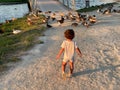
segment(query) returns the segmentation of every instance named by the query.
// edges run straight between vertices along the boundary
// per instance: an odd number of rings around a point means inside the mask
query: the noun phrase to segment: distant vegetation
[[[14,2],[18,2],[22,3],[23,2],[27,2],[29,0],[0,0],[0,3],[5,3]]]
[[[100,7],[96,6],[91,6],[93,7],[85,8],[77,10],[79,12],[89,12],[95,10],[96,10]]]
[[[87,8],[85,8],[77,10],[77,12],[88,12],[96,10],[99,8],[104,8],[110,6],[108,5],[113,5],[117,3],[109,3],[107,4],[103,4],[98,6],[98,5]]]

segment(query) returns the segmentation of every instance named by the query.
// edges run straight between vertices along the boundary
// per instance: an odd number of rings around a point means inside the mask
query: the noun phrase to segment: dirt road
[[[41,37],[39,37],[39,39],[44,41],[44,44],[39,44],[37,45],[29,51],[23,56],[21,56],[22,62],[19,63],[15,68],[11,70],[5,75],[0,78],[0,90],[119,90],[120,80],[120,42],[120,25],[119,27],[120,19],[120,14],[114,13],[113,13],[109,15],[104,15],[98,14],[95,12],[90,12],[90,14],[96,14],[98,20],[96,24],[87,28],[79,24],[76,28],[71,26],[72,21],[65,20],[65,23],[59,27],[58,23],[52,23],[50,24],[54,27],[49,29],[45,32],[45,36]],[[75,67],[74,74],[72,78],[68,78],[64,81],[61,77],[61,68],[62,56],[61,59],[57,61],[55,58],[57,54],[61,44],[64,39],[64,34],[63,36],[64,31],[69,28],[70,28],[74,29],[76,36],[74,40],[76,41],[83,54],[83,58],[79,58],[76,54],[75,59]],[[45,6],[44,11],[45,9],[45,11],[51,8],[55,4],[57,7],[53,8],[56,10],[63,8],[60,10],[67,10],[58,3],[56,4],[56,1],[48,0],[42,0],[43,3],[41,4]],[[46,9],[46,3],[51,2],[51,6],[49,3],[48,9],[47,7]],[[68,72],[69,66],[67,66],[67,68],[66,72]]]

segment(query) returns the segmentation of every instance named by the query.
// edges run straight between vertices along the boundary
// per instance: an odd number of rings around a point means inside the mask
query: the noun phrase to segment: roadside
[[[4,70],[9,69],[13,66],[12,65],[20,60],[20,58],[19,58],[23,53],[25,51],[29,49],[33,46],[35,45],[33,44],[43,43],[43,41],[36,39],[40,36],[44,35],[43,33],[45,29],[45,27],[42,23],[42,19],[45,17],[42,15],[41,15],[36,19],[35,18],[37,17],[31,16],[24,16],[23,18],[19,18],[11,22],[5,23],[2,24],[0,28],[1,33],[0,36],[0,48],[1,46],[0,51],[0,71],[6,71]],[[30,26],[27,21],[27,17],[31,18],[35,19],[35,20],[34,21]],[[13,33],[18,31],[20,31],[20,33],[15,33],[17,34]],[[9,65],[11,64],[9,63],[13,63],[13,64]]]
[[[76,27],[72,27],[71,25],[72,21],[66,20],[64,24],[60,26],[59,25],[58,23],[50,23],[53,27],[49,29],[46,30],[45,35],[46,36],[40,37],[39,38],[39,39],[44,41],[44,44],[38,44],[30,50],[28,50],[25,54],[25,55],[20,56],[23,61],[18,64],[20,65],[15,66],[15,68],[11,70],[5,75],[0,78],[0,89],[3,90],[56,90],[119,90],[120,76],[120,42],[120,33],[119,28],[120,28],[119,24],[120,14],[115,13],[106,15],[98,14],[97,12],[97,18],[98,20],[96,24],[87,28],[81,25],[81,24]],[[75,33],[76,36],[74,40],[77,42],[83,54],[83,58],[79,58],[76,54],[75,61],[75,66],[74,75],[72,78],[68,78],[64,81],[61,77],[61,63],[63,58],[61,57],[59,61],[56,61],[55,57],[58,52],[59,49],[61,44],[64,39],[64,31],[70,28],[74,29]],[[89,12],[90,15],[96,14],[95,10],[94,12]],[[69,66],[67,66],[67,68],[66,72],[70,71],[69,70]],[[47,6],[45,9],[46,10]]]

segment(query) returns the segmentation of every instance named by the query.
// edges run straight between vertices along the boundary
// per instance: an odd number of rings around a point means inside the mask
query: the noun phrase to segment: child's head
[[[75,37],[75,33],[74,33],[73,29],[68,29],[64,32],[64,36],[68,39],[72,39],[71,40]]]

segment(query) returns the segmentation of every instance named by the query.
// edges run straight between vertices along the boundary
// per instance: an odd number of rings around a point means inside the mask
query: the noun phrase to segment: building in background
[[[114,0],[57,0],[66,6],[74,10],[82,9],[82,8],[94,6],[108,3],[114,2]]]

